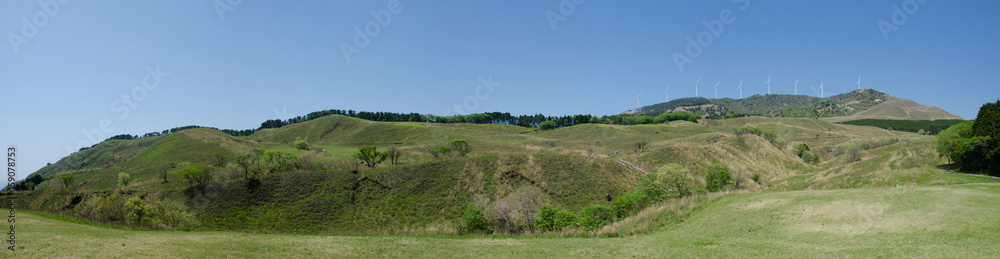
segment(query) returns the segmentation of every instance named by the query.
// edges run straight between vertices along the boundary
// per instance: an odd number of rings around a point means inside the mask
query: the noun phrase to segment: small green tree
[[[471,152],[471,146],[464,140],[460,139],[451,142],[450,145],[451,150],[452,150],[458,153],[461,157],[465,157],[467,153]]]
[[[798,142],[794,144],[793,145],[793,151],[795,155],[801,158],[803,156],[803,152],[808,151],[810,150],[807,144],[802,142]]]
[[[377,146],[368,146],[360,148],[357,154],[355,154],[355,157],[362,161],[364,164],[370,168],[374,168],[385,160],[388,155],[387,153],[377,151]]]
[[[707,172],[705,178],[707,184],[706,189],[712,192],[716,192],[725,190],[725,186],[729,184],[732,180],[731,171],[726,167],[717,165],[709,167]]]
[[[639,152],[643,152],[647,150],[648,142],[646,141],[639,141],[634,144],[637,153]]]
[[[558,124],[557,126],[556,122],[549,120],[539,123],[539,129],[544,130],[549,130],[557,128]]]
[[[159,165],[161,166],[157,166],[154,170],[163,178],[163,183],[168,183],[168,173],[169,169],[173,166],[169,165]]]
[[[125,204],[125,208],[127,212],[127,219],[137,225],[142,225],[144,221],[148,216],[148,213],[150,210],[149,206],[145,205],[143,201],[137,196],[129,199]]]
[[[428,148],[428,152],[434,156],[436,158],[440,158],[438,157],[443,156],[447,158],[450,158],[451,154],[451,148],[447,146],[438,146],[440,147],[429,149]]]
[[[662,184],[667,187],[667,191],[670,196],[679,198],[691,195],[693,190],[697,185],[693,176],[692,175],[690,170],[678,164],[670,163],[657,170],[656,174]]]
[[[60,178],[64,187],[71,187],[74,181],[74,176],[68,175],[62,175],[64,176],[60,176]]]
[[[210,175],[206,168],[205,168],[203,164],[199,164],[186,167],[177,172],[177,177],[186,180],[193,187],[199,187],[203,186],[208,183],[210,179]]]
[[[300,138],[302,137],[299,137],[293,142],[293,146],[297,149],[302,150],[310,150],[309,148],[309,144],[304,140]]]
[[[397,165],[402,154],[401,155],[402,151],[395,147],[392,147],[386,151],[387,155],[387,157],[390,161],[392,165]]]
[[[131,183],[132,179],[129,174],[128,174],[124,172],[120,172],[118,175],[118,179],[117,183],[119,187],[126,187]]]

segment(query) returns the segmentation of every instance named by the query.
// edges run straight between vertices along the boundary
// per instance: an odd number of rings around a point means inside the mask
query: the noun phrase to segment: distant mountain
[[[643,107],[637,111],[626,112],[626,114],[655,116],[665,112],[686,111],[706,118],[717,118],[747,116],[822,118],[835,117],[846,117],[892,119],[917,119],[922,120],[945,119],[962,119],[939,108],[920,105],[913,101],[892,97],[885,93],[870,89],[860,89],[848,93],[822,98],[800,95],[755,95],[742,99],[723,98],[719,99],[708,99],[699,97],[678,99],[663,103]]]

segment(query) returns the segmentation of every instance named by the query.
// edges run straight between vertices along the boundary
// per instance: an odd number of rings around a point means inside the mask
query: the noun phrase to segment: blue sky
[[[865,87],[941,108],[965,118],[974,118],[979,107],[1000,97],[1000,61],[998,1],[877,0],[873,1],[763,1],[759,0],[673,1],[419,1],[403,0],[393,7],[390,0],[343,1],[91,1],[0,1],[0,65],[4,126],[0,131],[0,145],[17,145],[20,150],[20,178],[89,141],[84,132],[103,139],[117,134],[140,134],[188,124],[237,129],[256,128],[264,119],[285,118],[323,109],[343,109],[444,114],[458,104],[463,113],[501,111],[517,114],[614,114],[635,108],[635,96],[643,91],[643,106],[664,101],[666,84],[672,84],[671,99],[694,96],[693,81],[702,77],[702,97],[712,97],[711,86],[720,81],[719,97],[737,97],[739,80],[744,80],[744,96],[766,93],[767,74],[772,75],[773,93],[792,94],[792,80],[799,79],[799,94],[817,95],[811,90],[824,80],[827,96],[852,91],[860,73]],[[680,71],[673,54],[687,55],[688,38],[696,39],[710,40]],[[731,14],[718,35],[704,25],[720,19],[720,14]],[[355,28],[364,31],[367,25],[373,36],[357,45]],[[880,19],[897,28],[885,37],[878,25]],[[346,60],[343,44],[360,49]],[[493,92],[478,86],[482,78],[492,82]]]

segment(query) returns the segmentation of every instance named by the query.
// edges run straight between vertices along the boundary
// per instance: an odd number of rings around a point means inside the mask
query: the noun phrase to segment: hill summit
[[[804,117],[808,118],[858,116],[858,118],[903,119],[923,119],[927,120],[944,119],[963,119],[939,108],[921,105],[913,101],[889,96],[888,94],[871,89],[859,89],[851,92],[824,98],[800,95],[755,95],[741,99],[722,98],[718,99],[711,99],[699,97],[683,98],[643,107],[637,111],[625,112],[634,115],[643,115],[654,116],[667,112],[686,111],[702,117],[717,118],[748,116],[787,117]]]

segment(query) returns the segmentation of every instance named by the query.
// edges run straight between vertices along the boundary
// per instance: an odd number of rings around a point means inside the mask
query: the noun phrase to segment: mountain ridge
[[[748,116],[820,118],[828,119],[832,118],[836,121],[869,118],[890,119],[925,120],[950,119],[964,119],[937,107],[922,105],[914,101],[891,96],[885,93],[871,89],[865,88],[825,98],[801,95],[755,95],[741,99],[722,98],[714,99],[695,97],[683,98],[646,106],[637,110],[624,112],[622,114],[633,115],[656,116],[665,112],[687,111],[703,118],[726,118]]]

